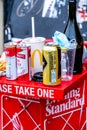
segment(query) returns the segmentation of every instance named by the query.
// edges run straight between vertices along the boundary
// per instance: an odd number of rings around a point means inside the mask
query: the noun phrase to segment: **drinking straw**
[[[34,21],[34,17],[32,17],[31,21],[32,19],[32,36],[34,39],[35,35],[35,26]]]

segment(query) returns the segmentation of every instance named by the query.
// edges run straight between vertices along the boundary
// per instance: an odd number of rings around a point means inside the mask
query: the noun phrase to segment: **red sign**
[[[6,78],[5,77],[1,77],[0,80],[0,92],[3,93],[16,96],[22,96],[26,97],[24,96],[35,98],[50,99],[55,100],[53,99],[57,100],[55,99],[59,100],[63,100],[64,99],[64,95],[72,89],[74,88],[78,88],[78,85],[80,81],[82,82],[86,82],[87,74],[87,73],[85,70],[83,74],[82,72],[82,74],[77,76],[76,74],[73,79],[74,80],[72,80],[69,82],[62,82],[61,85],[55,86],[49,86],[45,85],[41,82],[27,81],[29,82],[23,82],[16,80],[12,81],[6,80]],[[66,97],[67,99],[69,95],[67,95]],[[75,96],[75,92],[77,91],[73,92]],[[70,95],[72,95],[71,93]]]

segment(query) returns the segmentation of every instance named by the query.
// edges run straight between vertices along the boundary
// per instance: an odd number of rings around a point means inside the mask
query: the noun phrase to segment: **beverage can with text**
[[[22,82],[23,80],[23,82],[26,81],[24,82],[29,81],[31,80],[31,48],[29,44],[28,45],[24,43],[20,43],[22,44],[17,45],[17,72],[18,80]]]
[[[43,46],[43,52],[42,50],[43,58],[43,84],[48,85],[59,85],[61,82],[61,64],[60,66],[61,60],[61,51],[59,46],[53,42],[49,42]]]
[[[12,44],[12,42],[8,43],[6,43],[4,47],[5,48],[6,60],[6,79],[10,80],[14,80],[17,79],[17,67],[16,54],[16,46]]]

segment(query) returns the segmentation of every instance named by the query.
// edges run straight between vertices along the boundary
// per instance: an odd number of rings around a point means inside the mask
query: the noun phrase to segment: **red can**
[[[28,81],[32,80],[31,79],[31,46],[23,43],[22,43],[18,45],[17,46],[17,72],[18,80],[22,82],[23,80],[23,82]]]
[[[16,46],[14,45],[10,42],[11,43],[6,43],[5,46],[6,62],[6,79],[10,80],[14,80],[17,79],[17,68],[16,55]]]

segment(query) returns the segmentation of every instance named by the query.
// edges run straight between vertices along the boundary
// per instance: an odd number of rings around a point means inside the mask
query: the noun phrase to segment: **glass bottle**
[[[74,39],[76,40],[77,44],[76,53],[75,57],[75,61],[73,73],[76,74],[80,74],[82,71],[82,62],[83,48],[83,39],[80,32],[77,22],[76,15],[76,0],[69,0],[69,15],[67,24],[64,31],[65,34],[69,40]]]

